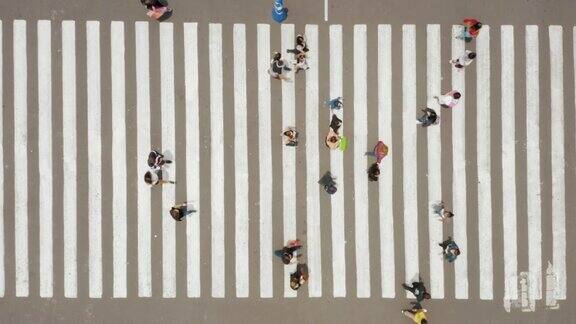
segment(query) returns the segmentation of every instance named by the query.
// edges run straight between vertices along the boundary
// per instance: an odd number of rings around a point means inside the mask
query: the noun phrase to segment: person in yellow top
[[[409,318],[413,320],[414,323],[421,324],[426,324],[428,323],[426,317],[426,309],[415,307],[410,310],[402,310],[402,314]]]

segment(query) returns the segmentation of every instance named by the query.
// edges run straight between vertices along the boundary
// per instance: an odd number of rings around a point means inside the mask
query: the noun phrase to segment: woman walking
[[[161,170],[150,170],[145,173],[144,179],[147,184],[151,186],[162,185],[168,183],[173,184],[177,183],[174,181],[164,180],[162,177],[163,175]]]
[[[438,103],[442,108],[452,108],[457,105],[458,102],[461,97],[461,93],[455,90],[453,90],[441,96],[434,96]]]

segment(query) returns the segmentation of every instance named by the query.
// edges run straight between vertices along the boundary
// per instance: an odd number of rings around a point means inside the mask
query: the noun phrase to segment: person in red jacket
[[[475,19],[471,18],[467,18],[463,20],[464,29],[461,35],[457,36],[458,39],[462,39],[468,42],[477,37],[482,26],[481,22]]]

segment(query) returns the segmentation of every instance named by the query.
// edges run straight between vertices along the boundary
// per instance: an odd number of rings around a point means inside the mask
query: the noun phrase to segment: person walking
[[[161,154],[158,150],[154,150],[149,153],[149,154],[147,162],[148,166],[153,169],[159,169],[166,164],[171,164],[172,162],[171,160],[167,160],[165,159],[163,154]]]
[[[338,110],[342,108],[343,106],[343,98],[341,97],[335,97],[337,98],[325,100],[325,103],[327,107],[333,110]]]
[[[299,134],[294,127],[288,127],[283,131],[282,135],[284,139],[284,142],[286,146],[297,146],[298,144],[298,136]]]
[[[307,61],[306,55],[302,53],[295,56],[296,60],[292,62],[293,68],[294,66],[295,73],[297,73],[301,70],[308,70],[309,68]]]
[[[299,257],[301,257],[299,251],[302,247],[300,240],[297,239],[293,240],[289,240],[286,245],[280,250],[275,251],[275,255],[279,256],[282,260],[283,263],[287,265],[297,262]]]
[[[330,171],[327,171],[318,182],[319,184],[323,186],[324,190],[329,194],[333,194],[336,193],[337,189],[335,179],[331,174]]]
[[[461,93],[455,90],[453,90],[441,96],[434,96],[438,103],[442,108],[452,108],[457,105],[458,102],[461,97]]]
[[[411,309],[405,309],[401,311],[402,314],[407,317],[413,320],[414,323],[419,324],[428,324],[427,320],[426,315],[427,310],[423,308],[419,307],[414,307]]]
[[[380,174],[379,162],[375,162],[369,167],[368,172],[368,177],[370,181],[378,181],[378,178]]]
[[[148,10],[147,14],[149,17],[158,21],[163,21],[169,18],[172,14],[172,9],[168,5],[167,1],[163,0],[140,0],[141,4],[145,6]]]
[[[296,37],[295,49],[288,49],[287,52],[296,55],[302,54],[306,55],[306,54],[309,50],[307,46],[307,43],[304,36],[300,34],[299,33]]]
[[[173,219],[177,221],[181,221],[185,216],[195,211],[196,210],[190,209],[188,207],[189,203],[185,202],[183,202],[183,203],[175,205],[170,209],[170,214]]]
[[[304,284],[308,281],[309,277],[309,273],[308,266],[304,263],[299,263],[296,268],[295,272],[290,274],[290,285],[291,289],[296,290],[297,290]]]
[[[412,282],[412,285],[410,286],[404,283],[403,282],[402,287],[406,290],[411,292],[416,298],[418,303],[422,302],[425,299],[430,299],[431,297],[429,293],[428,293],[424,284],[421,279],[420,277],[418,282]]]
[[[438,124],[439,122],[439,118],[435,111],[430,108],[426,108],[421,110],[424,114],[421,116],[417,118],[417,123],[422,125],[420,126],[425,127],[427,127],[431,125]]]
[[[290,69],[282,58],[280,53],[279,52],[275,52],[271,61],[270,65],[271,65],[268,71],[269,74],[274,78],[283,80],[287,81],[291,80],[282,72],[286,71],[284,70],[289,71]]]
[[[444,259],[450,263],[454,262],[456,259],[459,254],[460,256],[460,251],[458,246],[452,239],[449,235],[448,239],[438,244],[443,248],[443,252]]]
[[[163,174],[161,170],[150,170],[145,173],[145,174],[144,178],[145,182],[151,186],[162,185],[168,183],[173,184],[177,183],[174,181],[164,180],[163,178]]]
[[[463,24],[464,28],[461,34],[455,37],[458,39],[462,39],[467,42],[471,41],[479,35],[480,30],[482,27],[482,23],[479,21],[475,19],[471,18],[467,18],[463,20]]]
[[[450,60],[450,63],[454,65],[455,68],[462,69],[469,65],[473,62],[476,57],[476,53],[470,50],[466,50],[464,54],[463,54],[459,57],[455,59]]]
[[[440,222],[444,222],[450,219],[454,216],[454,213],[445,209],[445,206],[443,201],[439,201],[432,204],[432,209],[434,213],[438,215]]]
[[[381,163],[382,159],[388,155],[389,150],[388,146],[381,141],[378,141],[373,150],[373,154],[372,154],[376,159],[377,164]]]

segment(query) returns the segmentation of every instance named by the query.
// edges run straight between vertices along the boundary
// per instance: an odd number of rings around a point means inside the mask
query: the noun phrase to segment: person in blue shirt
[[[458,246],[452,239],[449,235],[448,239],[439,244],[443,249],[443,253],[444,259],[451,263],[455,261],[458,255],[460,255],[460,251]]]

